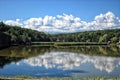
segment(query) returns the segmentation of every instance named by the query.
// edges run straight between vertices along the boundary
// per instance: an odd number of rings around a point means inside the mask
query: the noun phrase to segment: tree
[[[17,39],[18,38],[14,35],[11,35],[11,41],[12,43],[16,43]]]
[[[4,27],[5,26],[3,22],[0,22],[0,31],[3,32],[5,30]]]
[[[111,42],[115,43],[116,41],[117,43],[117,37],[113,37],[112,39],[111,37]]]
[[[99,38],[99,42],[107,42],[107,38],[108,36],[109,35],[105,34]]]

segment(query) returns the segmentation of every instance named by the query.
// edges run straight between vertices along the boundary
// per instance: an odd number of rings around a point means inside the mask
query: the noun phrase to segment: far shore
[[[86,45],[109,45],[105,42],[101,43],[95,42],[32,42],[31,45],[39,45],[46,46],[44,45],[49,46],[73,46]]]

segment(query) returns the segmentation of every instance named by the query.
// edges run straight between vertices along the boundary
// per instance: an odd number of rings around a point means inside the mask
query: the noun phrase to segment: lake
[[[41,77],[70,77],[74,78],[93,77],[120,77],[120,46],[79,46],[55,46],[57,47],[49,46],[15,46],[4,49],[1,49],[0,52],[0,76],[18,76],[22,75],[36,77],[40,78]]]

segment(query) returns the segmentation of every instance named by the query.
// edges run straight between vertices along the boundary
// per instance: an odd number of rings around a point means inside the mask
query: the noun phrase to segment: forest
[[[0,22],[0,32],[11,37],[10,40],[12,44],[30,44],[32,42],[94,42],[101,43],[103,42],[116,43],[120,42],[120,29],[116,29],[102,30],[91,31],[79,32],[75,33],[59,34],[45,34],[44,32],[40,32],[38,31],[25,28],[21,28],[20,26],[13,26],[7,25],[2,22]],[[3,38],[5,38],[4,36]]]
[[[51,35],[50,40],[51,41],[57,41],[55,40],[62,42],[60,41],[67,42],[100,42],[98,43],[105,42],[110,42],[115,43],[119,41],[120,39],[120,29],[113,29],[109,30],[103,30],[89,31],[74,33],[65,34]]]
[[[13,26],[7,25],[2,22],[0,22],[0,32],[5,34],[11,37],[11,43],[14,44],[29,44],[30,42],[37,41],[43,42],[44,41],[49,41],[49,39],[45,33],[34,30],[29,29],[25,28],[22,28],[18,26]]]

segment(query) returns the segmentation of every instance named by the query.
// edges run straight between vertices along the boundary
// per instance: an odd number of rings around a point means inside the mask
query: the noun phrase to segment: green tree
[[[15,35],[11,35],[11,41],[12,43],[16,43],[17,41],[17,37]]]
[[[117,43],[117,37],[113,37],[112,39],[111,37],[111,42],[115,43],[116,41]]]
[[[105,34],[99,38],[99,42],[107,42],[107,38],[108,36],[109,35]]]
[[[3,32],[5,31],[4,25],[5,26],[3,22],[0,22],[0,31]]]

